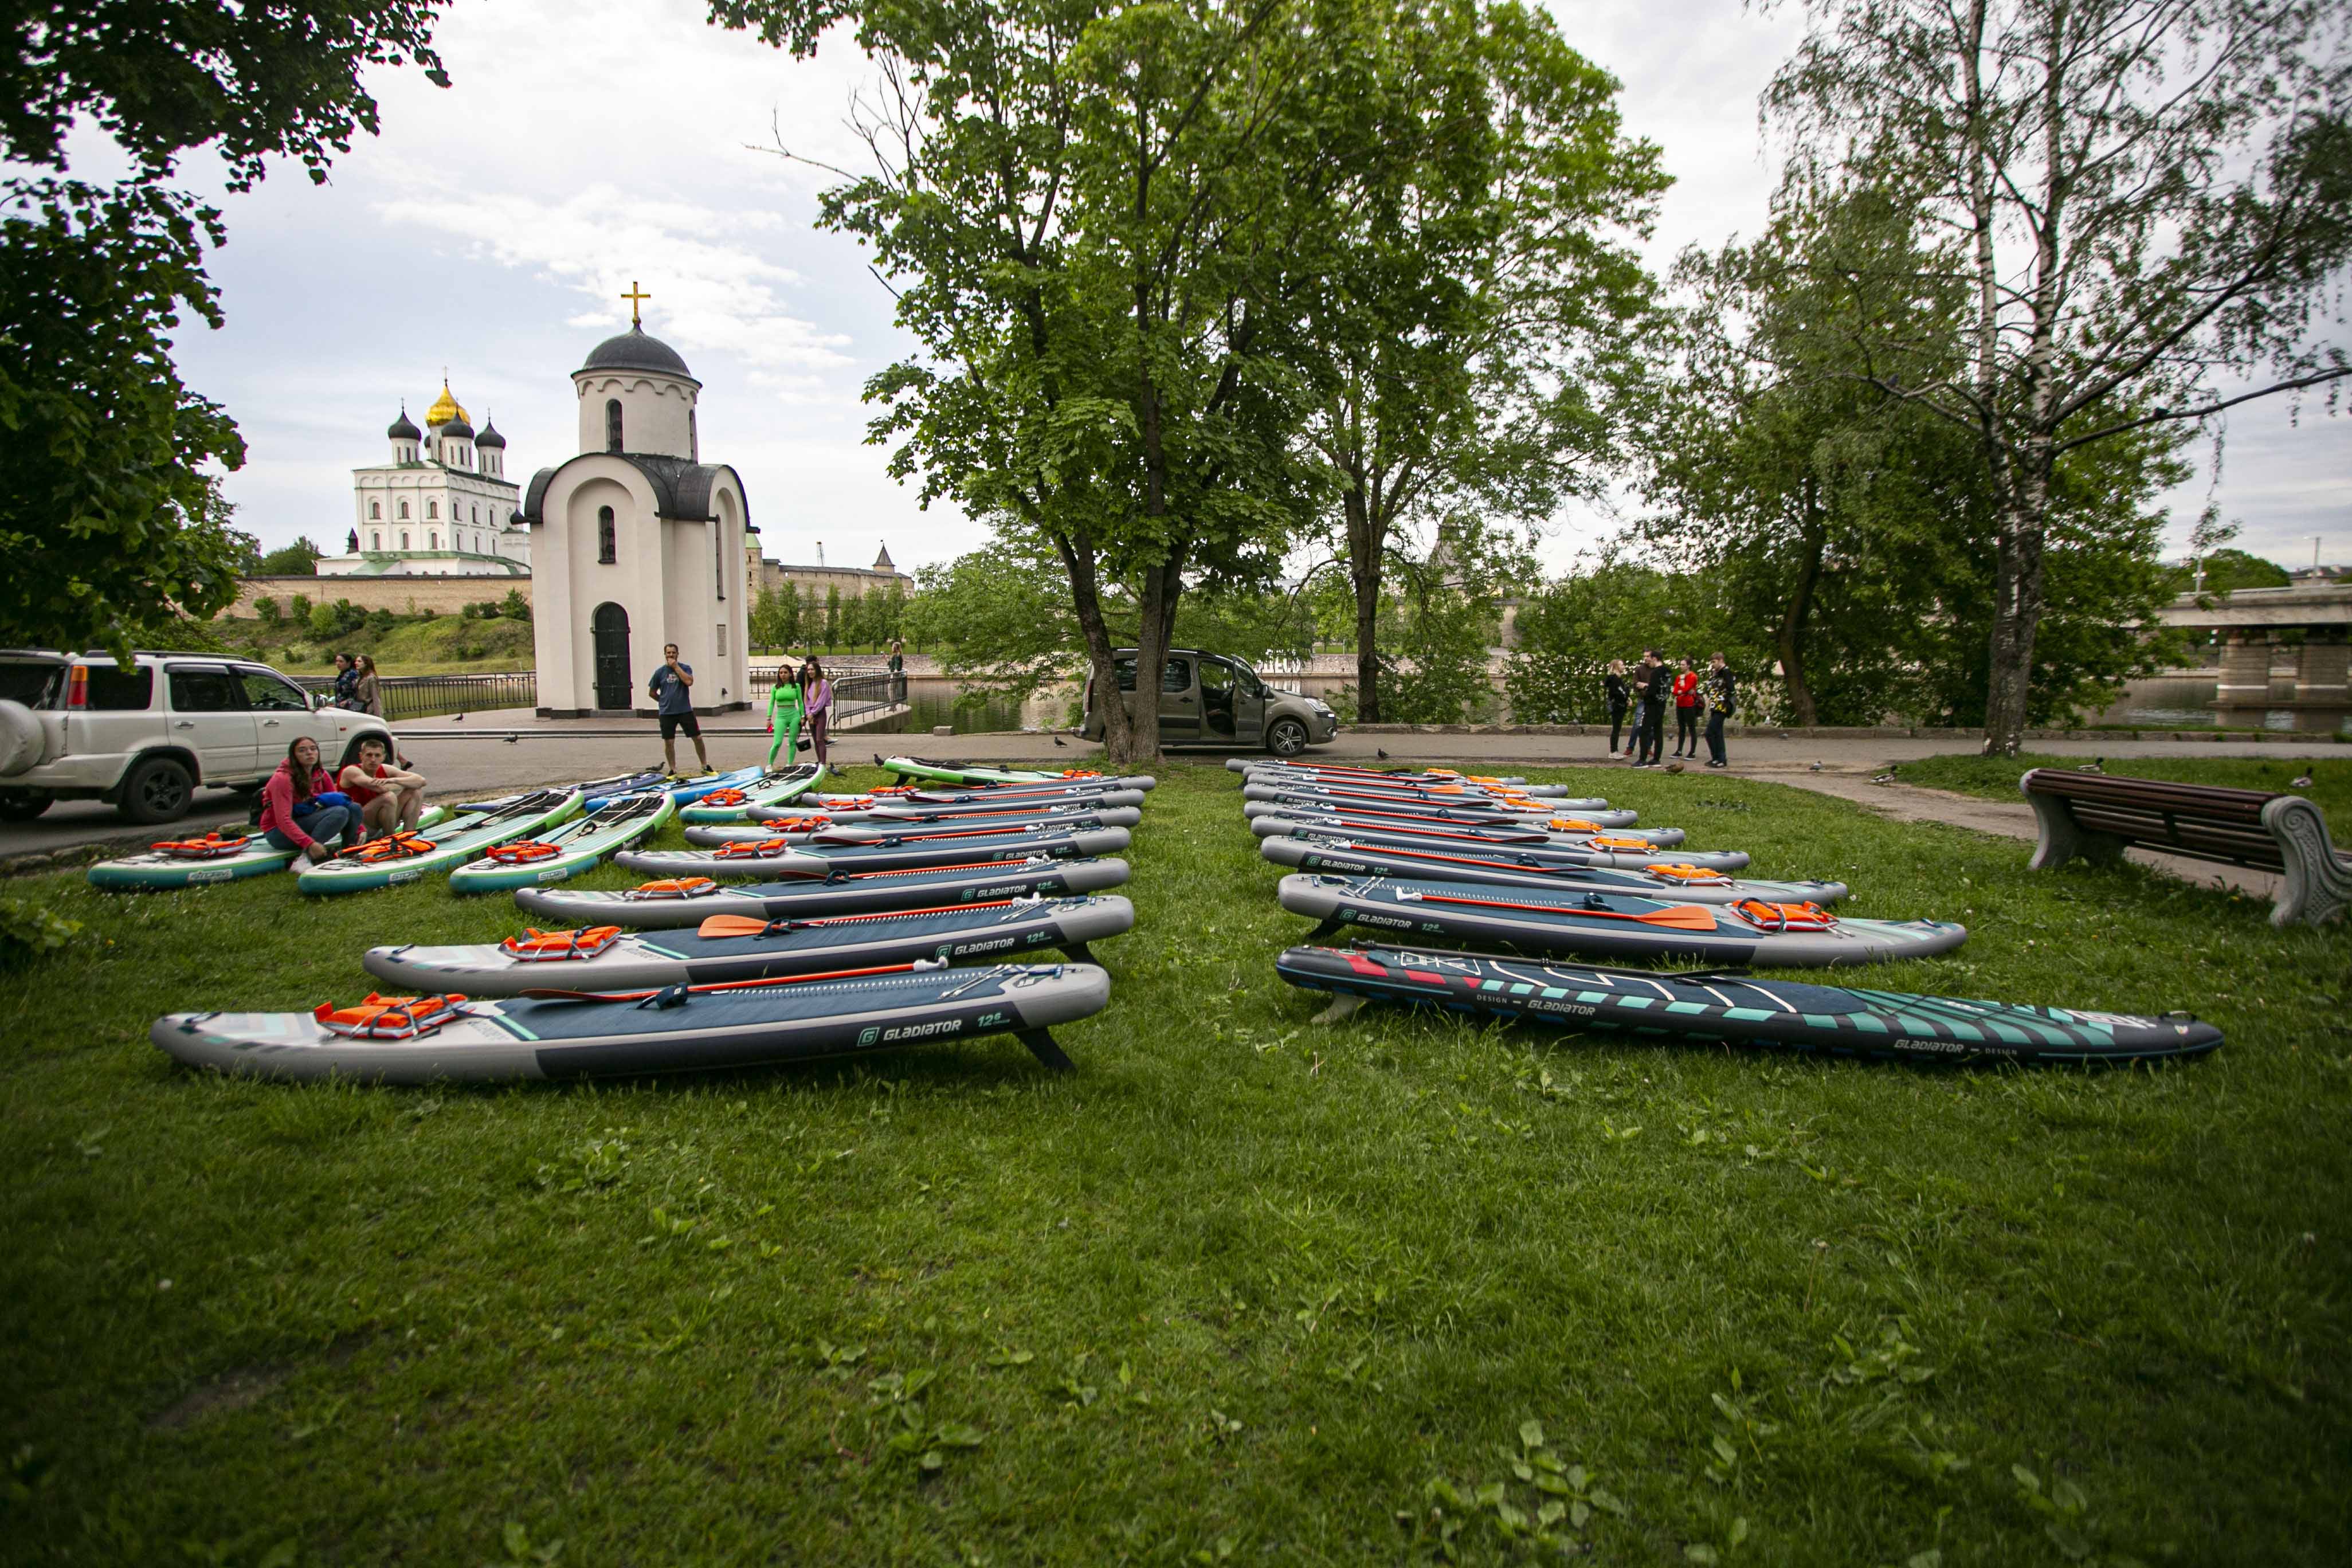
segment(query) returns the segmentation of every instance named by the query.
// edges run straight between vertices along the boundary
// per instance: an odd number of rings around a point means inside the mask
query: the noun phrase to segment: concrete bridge
[[[2222,725],[2260,724],[2263,712],[2291,710],[2297,729],[2333,731],[2352,713],[2352,580],[2338,582],[2314,574],[2283,587],[2247,589],[2208,595],[2183,594],[2158,614],[2166,626],[2218,637],[2220,673],[2214,706]],[[2293,699],[2283,700],[2271,698],[2271,664],[2282,633],[2300,632]]]

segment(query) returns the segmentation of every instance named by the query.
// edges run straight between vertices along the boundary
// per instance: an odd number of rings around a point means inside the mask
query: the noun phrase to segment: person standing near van
[[[1662,761],[1664,716],[1668,701],[1671,675],[1655,648],[1647,648],[1634,670],[1633,679],[1637,706],[1635,767],[1656,766]]]
[[[656,700],[657,722],[664,749],[666,771],[673,776],[677,775],[675,736],[682,729],[693,742],[702,773],[711,771],[707,751],[691,702],[692,666],[680,662],[677,644],[665,644],[663,665],[655,671],[647,683],[647,693]]]
[[[1736,679],[1728,668],[1723,654],[1718,650],[1712,655],[1707,680],[1709,710],[1706,734],[1710,759],[1706,765],[1712,769],[1727,768],[1724,725],[1736,708]]]
[[[812,655],[803,667],[804,696],[811,742],[819,765],[827,763],[828,728],[835,691],[818,659]]]
[[[1673,679],[1672,687],[1677,726],[1676,757],[1696,757],[1698,750],[1698,721],[1703,706],[1700,691],[1701,683],[1692,658],[1685,657],[1681,662],[1681,669]]]
[[[1604,694],[1611,722],[1611,737],[1608,756],[1613,760],[1623,756],[1621,742],[1630,702],[1630,690],[1625,663],[1621,659],[1612,659],[1604,678]]]
[[[795,765],[804,712],[804,671],[786,665],[778,667],[772,688],[769,723],[772,737],[766,764],[772,771],[776,767],[778,753],[781,749],[786,766]]]
[[[335,654],[335,673],[331,701],[333,706],[347,709],[358,709],[356,694],[360,673],[357,660],[347,651]]]

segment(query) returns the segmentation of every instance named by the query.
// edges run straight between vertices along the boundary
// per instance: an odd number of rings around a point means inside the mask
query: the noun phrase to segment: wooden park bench
[[[2113,860],[2129,847],[2277,872],[2284,878],[2271,916],[2273,925],[2326,922],[2352,904],[2352,858],[2333,849],[2321,811],[2301,795],[2052,769],[2034,769],[2024,773],[2019,785],[2036,811],[2040,837],[2031,865],[2035,870],[2058,867],[2078,856],[2092,861]]]

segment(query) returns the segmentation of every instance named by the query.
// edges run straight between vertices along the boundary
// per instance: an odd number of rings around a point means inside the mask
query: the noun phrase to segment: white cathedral
[[[421,431],[403,410],[385,433],[392,447],[390,463],[354,469],[354,519],[344,554],[320,557],[316,567],[320,575],[399,576],[530,576],[530,534],[515,519],[519,489],[504,474],[506,438],[488,422],[478,435],[446,382]]]
[[[701,712],[747,707],[751,696],[746,630],[751,601],[745,580],[745,536],[751,531],[742,481],[731,467],[700,462],[696,412],[700,384],[674,349],[644,332],[633,315],[633,328],[597,345],[572,377],[578,404],[579,455],[532,476],[518,516],[530,533],[539,713],[555,718],[653,711],[645,687],[672,641],[694,672],[693,706]]]

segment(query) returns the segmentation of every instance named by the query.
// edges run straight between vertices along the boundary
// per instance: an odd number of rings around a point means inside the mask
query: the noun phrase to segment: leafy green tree
[[[1084,663],[1082,637],[1066,572],[1052,556],[1018,551],[1001,540],[945,564],[926,567],[918,574],[918,592],[905,603],[903,636],[938,658],[942,673],[969,688],[999,693],[1017,703],[1048,685],[1069,679]]]
[[[2293,581],[2291,574],[2277,563],[2227,546],[2211,552],[2197,562],[2175,568],[2168,575],[2168,584],[2176,593],[2195,591],[2205,594],[2223,594],[2241,588],[2287,587]]]
[[[1517,645],[1506,662],[1506,688],[1514,721],[1533,723],[1594,723],[1608,720],[1603,679],[1612,659],[1633,664],[1645,648],[1655,647],[1670,661],[1723,650],[1728,664],[1744,674],[1769,665],[1769,647],[1751,620],[1745,637],[1729,605],[1718,595],[1716,580],[1704,574],[1672,573],[1633,561],[1612,559],[1585,573],[1570,574],[1526,596],[1516,617]],[[1761,705],[1756,692],[1743,690],[1742,707],[1752,711]]]
[[[856,44],[882,68],[883,97],[861,126],[875,166],[824,194],[822,222],[869,245],[921,352],[872,379],[866,395],[889,409],[871,426],[876,441],[898,441],[893,473],[920,478],[925,501],[952,498],[972,515],[1005,518],[1007,542],[1060,561],[1092,668],[1108,685],[1115,644],[1105,605],[1114,583],[1135,584],[1142,662],[1158,667],[1190,580],[1272,576],[1287,533],[1313,510],[1316,477],[1297,450],[1307,398],[1299,331],[1312,311],[1346,172],[1381,153],[1354,67],[1389,13],[1362,3],[1034,0],[977,7],[919,0],[856,13]],[[850,12],[825,0],[716,0],[714,17],[803,54]],[[1108,752],[1121,765],[1158,751],[1156,707],[1107,705]]]
[[[291,544],[262,555],[254,569],[257,575],[316,575],[316,566],[320,552],[315,543],[303,535]]]
[[[1545,13],[1517,5],[1444,1],[1400,9],[1399,22],[1369,54],[1365,93],[1373,99],[1384,153],[1351,170],[1349,197],[1362,216],[1336,247],[1317,323],[1330,374],[1309,431],[1316,454],[1333,470],[1344,556],[1355,597],[1356,700],[1365,721],[1382,720],[1381,619],[1394,535],[1408,518],[1471,501],[1490,517],[1549,518],[1566,494],[1593,488],[1607,424],[1600,388],[1648,302],[1650,280],[1625,240],[1646,228],[1654,198],[1666,184],[1654,146],[1621,138],[1613,79],[1566,45]]]
[[[53,1],[15,8],[11,49],[0,55],[0,142],[17,163],[62,170],[67,130],[84,116],[110,136],[150,183],[169,175],[180,153],[214,142],[227,167],[229,188],[244,191],[261,179],[268,156],[292,155],[322,184],[333,153],[349,151],[354,133],[378,132],[377,105],[361,79],[369,66],[413,61],[439,87],[449,81],[431,44],[431,29],[446,0],[98,0],[58,5]]]
[[[498,614],[502,618],[529,625],[532,619],[532,605],[520,593],[519,588],[510,587],[499,605]]]
[[[0,155],[21,170],[63,172],[68,127],[86,121],[110,137],[135,172],[113,188],[25,173],[0,178],[0,419],[11,458],[0,485],[0,543],[12,569],[0,598],[0,639],[78,647],[103,642],[121,655],[137,637],[159,639],[174,620],[210,616],[234,596],[234,577],[254,563],[252,541],[234,530],[212,471],[241,466],[245,447],[226,411],[185,388],[170,361],[171,333],[185,312],[216,329],[222,315],[201,263],[204,246],[225,238],[217,211],[161,185],[183,151],[215,142],[234,189],[249,188],[273,153],[295,157],[320,182],[332,154],[377,124],[375,102],[361,83],[367,65],[410,59],[446,85],[428,37],[441,0],[329,0],[318,5],[219,0],[19,6],[0,64]]]
[[[185,389],[172,362],[170,334],[184,310],[215,326],[220,321],[215,292],[201,269],[202,237],[220,237],[215,216],[183,195],[136,186],[110,191],[74,183],[9,181],[0,193],[0,418],[9,457],[0,467],[0,551],[9,566],[0,588],[0,641],[20,646],[130,647],[139,629],[182,615],[205,619],[229,604],[256,556],[251,538],[231,527],[231,510],[208,466],[239,467],[246,447],[224,409]]]
[[[839,647],[842,613],[842,597],[837,584],[829,584],[826,591],[820,631],[812,634],[811,641],[828,649]]]
[[[2203,426],[2231,405],[2352,375],[2352,353],[2310,330],[2352,245],[2352,79],[2342,67],[2340,8],[2298,0],[1831,0],[1767,92],[1766,102],[1793,146],[1780,199],[1784,208],[1835,204],[1857,187],[1897,191],[1944,239],[1932,247],[1935,285],[1958,284],[1964,358],[1955,370],[1947,341],[1910,335],[1899,280],[1867,279],[1872,258],[1825,263],[1829,275],[1855,282],[1845,311],[1821,325],[1859,361],[1847,374],[1953,424],[1974,439],[1996,514],[1985,710],[1986,752],[2015,754],[2034,700],[2035,641],[2053,601],[2048,558],[2064,458],[2160,426]],[[2260,371],[2259,384],[2238,392],[2233,376]]]

